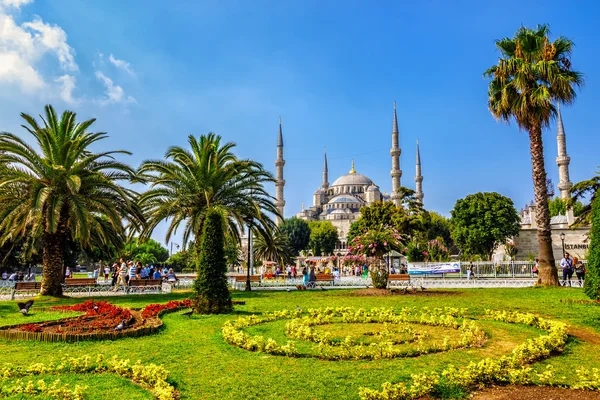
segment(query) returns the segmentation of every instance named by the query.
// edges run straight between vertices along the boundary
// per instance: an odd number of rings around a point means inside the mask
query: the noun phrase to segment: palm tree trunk
[[[539,262],[538,285],[547,286],[559,286],[558,274],[553,254],[552,245],[547,186],[547,177],[545,169],[542,136],[542,131],[540,125],[535,125],[529,133],[530,141],[530,148],[532,164],[532,170],[536,208],[536,214],[537,232],[539,251]]]
[[[43,266],[41,286],[41,295],[62,296],[62,283],[64,279],[64,254],[65,240],[64,233],[60,229],[55,233],[44,233],[42,241],[43,249]]]

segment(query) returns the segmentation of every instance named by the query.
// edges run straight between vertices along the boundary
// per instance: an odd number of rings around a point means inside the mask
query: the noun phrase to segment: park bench
[[[15,285],[12,291],[11,298],[12,299],[14,299],[16,294],[29,293],[36,293],[40,291],[41,287],[41,282],[15,282]]]
[[[162,280],[158,279],[130,279],[127,293],[133,293],[137,292],[142,293],[153,293],[151,292],[160,293],[162,290]]]
[[[86,293],[90,294],[97,291],[97,283],[95,278],[66,278],[64,283],[62,284],[64,293]]]
[[[408,286],[410,283],[410,275],[408,274],[389,274],[388,277],[388,282],[390,286]]]
[[[247,280],[247,275],[239,274],[235,275],[233,275],[229,276],[229,278],[234,280],[234,284],[233,287],[236,288],[241,287],[239,288],[244,287],[245,284]],[[259,287],[261,284],[261,276],[259,275],[250,275],[250,281],[252,286],[252,283],[257,283]]]
[[[316,281],[308,283],[307,287],[312,288],[314,288],[318,282],[328,282],[330,286],[334,286],[334,278],[332,274],[318,273],[320,274],[315,274]]]

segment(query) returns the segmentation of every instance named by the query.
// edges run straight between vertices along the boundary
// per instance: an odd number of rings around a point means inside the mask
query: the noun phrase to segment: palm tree
[[[199,239],[207,211],[218,208],[224,213],[229,232],[239,243],[240,237],[240,229],[244,224],[244,218],[253,218],[253,226],[263,237],[276,228],[273,220],[267,216],[265,212],[277,215],[274,199],[264,188],[264,183],[274,182],[272,175],[263,168],[261,164],[250,160],[240,160],[230,151],[235,147],[234,143],[221,144],[221,136],[210,133],[197,139],[193,136],[188,136],[189,150],[179,147],[170,147],[165,155],[166,160],[145,160],[139,170],[145,180],[151,183],[151,188],[140,196],[140,204],[148,220],[142,234],[148,237],[162,220],[170,220],[166,235],[167,242],[183,222],[183,242],[188,243],[192,235]]]
[[[19,236],[31,238],[36,244],[30,247],[42,247],[43,270],[41,294],[57,296],[62,294],[62,284],[64,276],[64,251],[68,242],[75,241],[85,248],[91,249],[95,246],[105,247],[111,245],[121,249],[125,238],[124,220],[138,225],[144,220],[134,200],[136,193],[119,185],[118,181],[132,181],[135,177],[135,171],[128,166],[115,160],[114,156],[118,154],[131,154],[124,151],[92,152],[90,146],[107,137],[107,133],[91,133],[87,131],[95,121],[95,118],[77,124],[75,112],[65,111],[60,118],[49,104],[45,109],[45,117],[41,117],[42,125],[28,114],[20,114],[27,124],[22,126],[33,136],[39,151],[16,135],[5,132],[0,133],[0,233],[0,244]]]
[[[569,201],[568,205],[572,206],[583,197],[589,194],[590,198],[588,204],[583,206],[575,222],[575,226],[587,226],[591,225],[591,217],[592,205],[600,190],[600,170],[596,175],[590,179],[579,182],[573,186],[570,190],[572,197]]]
[[[273,261],[277,262],[281,265],[290,264],[292,261],[294,251],[290,244],[288,237],[278,231],[273,236],[266,238],[260,235],[256,235],[253,245],[254,256],[256,259],[260,259],[264,261]]]
[[[542,131],[557,114],[555,103],[571,104],[576,96],[575,87],[583,84],[582,74],[572,70],[570,58],[574,42],[561,36],[551,43],[548,39],[549,31],[548,25],[540,25],[535,29],[520,27],[514,37],[497,40],[496,45],[501,54],[498,63],[486,71],[484,75],[491,78],[488,94],[488,107],[495,118],[508,122],[514,118],[519,128],[529,133],[535,200],[537,207],[537,231],[540,263],[538,285],[558,285],[558,277],[552,247],[550,222],[542,137]]]

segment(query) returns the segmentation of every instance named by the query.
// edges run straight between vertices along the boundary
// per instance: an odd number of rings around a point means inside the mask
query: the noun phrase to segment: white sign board
[[[439,263],[408,263],[407,269],[409,274],[412,275],[441,274],[450,273],[460,273],[460,262],[441,262]]]

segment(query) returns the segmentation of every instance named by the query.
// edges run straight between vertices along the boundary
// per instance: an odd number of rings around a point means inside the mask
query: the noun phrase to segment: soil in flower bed
[[[442,295],[446,296],[451,295],[455,295],[455,292],[451,292],[436,290],[427,290],[423,291],[419,288],[414,292],[410,289],[405,293],[402,288],[382,289],[368,288],[370,289],[362,289],[352,292],[353,295],[358,296],[389,296],[400,295],[404,296],[408,295],[415,296],[437,296]]]
[[[470,396],[471,399],[478,400],[598,400],[600,396],[599,392],[567,389],[552,387],[526,386],[507,386],[503,387],[493,387],[474,392]]]

